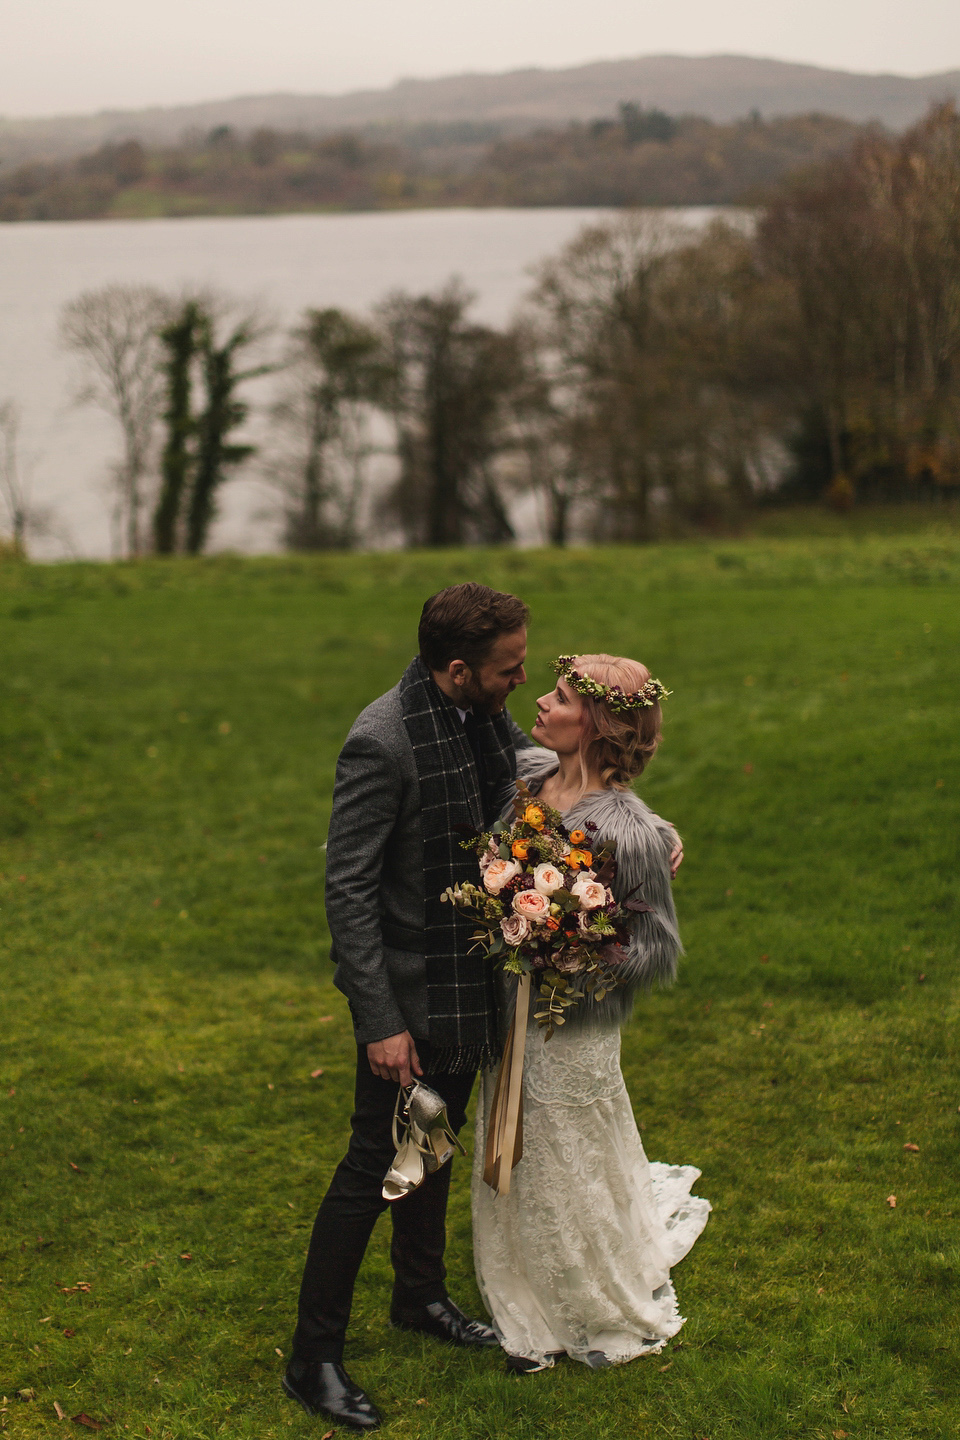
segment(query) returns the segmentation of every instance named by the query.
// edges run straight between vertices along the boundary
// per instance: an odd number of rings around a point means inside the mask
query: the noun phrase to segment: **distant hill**
[[[338,96],[281,94],[234,98],[194,105],[26,120],[0,119],[0,160],[8,164],[36,158],[63,158],[131,138],[153,145],[176,141],[188,130],[205,132],[225,124],[245,133],[259,127],[316,132],[457,122],[488,122],[505,135],[614,112],[622,100],[676,115],[693,113],[724,123],[757,111],[766,117],[818,112],[857,122],[875,120],[899,130],[922,115],[932,101],[960,97],[960,70],[916,78],[890,74],[872,75],[741,56],[688,57],[664,55],[595,63],[559,70],[528,69],[497,75],[468,74],[429,80],[403,80],[388,89],[355,92]]]

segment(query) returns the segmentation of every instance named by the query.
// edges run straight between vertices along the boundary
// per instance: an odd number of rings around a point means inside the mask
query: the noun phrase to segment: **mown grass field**
[[[687,1327],[662,1356],[598,1374],[571,1364],[521,1382],[505,1377],[497,1354],[465,1355],[388,1329],[387,1221],[378,1227],[357,1298],[348,1360],[388,1415],[388,1440],[648,1437],[938,1440],[959,1433],[957,895],[960,538],[949,528],[920,535],[689,544],[644,551],[471,553],[0,568],[0,907],[0,1176],[0,1422],[10,1436],[81,1435],[80,1413],[130,1440],[263,1439],[326,1433],[279,1394],[303,1253],[316,1205],[342,1148],[349,1111],[352,1044],[344,1002],[331,986],[321,896],[323,844],[336,751],[356,711],[393,682],[410,657],[421,599],[445,582],[471,577],[518,590],[532,605],[530,682],[512,708],[527,725],[556,652],[600,647],[638,655],[671,687],[665,744],[641,790],[683,833],[688,856],[675,889],[688,952],[678,988],[645,1000],[624,1037],[625,1070],[650,1157],[697,1163],[715,1210],[705,1235],[675,1275]],[[469,1240],[468,1173],[460,1164],[451,1212],[451,1293],[476,1308]]]

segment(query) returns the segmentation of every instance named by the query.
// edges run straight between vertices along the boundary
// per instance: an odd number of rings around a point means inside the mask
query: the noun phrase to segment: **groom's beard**
[[[501,714],[505,708],[506,700],[515,687],[512,683],[506,693],[486,691],[472,676],[470,682],[464,686],[462,693],[463,699],[477,712],[492,716]]]

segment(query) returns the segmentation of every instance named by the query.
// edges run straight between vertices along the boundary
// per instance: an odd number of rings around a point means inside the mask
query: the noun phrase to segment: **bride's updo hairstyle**
[[[604,787],[628,788],[633,780],[640,775],[655,753],[661,741],[662,713],[659,701],[646,708],[614,712],[606,702],[581,694],[583,737],[581,744],[581,760],[586,771],[592,769],[598,773]],[[640,690],[651,677],[647,667],[632,659],[604,654],[577,655],[573,663],[577,672],[610,687],[618,686],[627,694]]]

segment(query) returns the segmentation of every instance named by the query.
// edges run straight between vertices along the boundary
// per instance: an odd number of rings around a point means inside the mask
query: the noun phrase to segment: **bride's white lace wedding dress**
[[[628,1015],[635,989],[618,986],[595,1011],[596,1027],[579,1024],[576,1015],[547,1041],[531,1015],[524,1054],[523,1155],[512,1174],[510,1194],[498,1197],[482,1178],[487,1131],[495,1084],[493,1072],[483,1072],[478,1103],[473,1188],[474,1255],[479,1288],[507,1353],[549,1365],[560,1351],[594,1366],[623,1362],[659,1350],[683,1325],[669,1271],[688,1252],[706,1224],[710,1203],[689,1193],[700,1172],[697,1168],[647,1162],[620,1067],[620,1021]],[[637,918],[628,956],[637,984],[672,980],[680,944],[670,891],[669,856],[676,833],[629,791],[590,792],[563,818],[569,829],[586,823],[617,846],[618,875],[613,888],[620,897],[639,889],[653,908]],[[557,759],[548,751],[518,752],[518,772],[536,793]]]
[[[669,1271],[690,1249],[706,1224],[710,1203],[689,1193],[700,1172],[695,1167],[648,1163],[620,1069],[620,1031],[570,1033],[557,1031],[548,1042],[532,1023],[527,1036],[524,1070],[523,1157],[513,1172],[510,1194],[498,1198],[482,1179],[484,1149],[495,1080],[493,1072],[484,1072],[479,1095],[473,1185],[474,1255],[480,1291],[506,1352],[548,1364],[560,1352],[591,1365],[622,1363],[659,1350],[683,1325]]]

